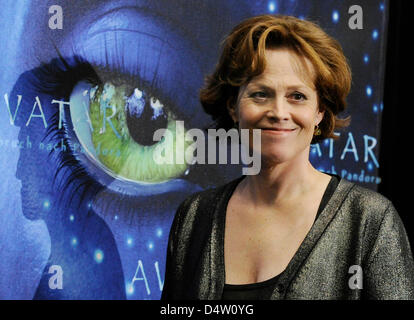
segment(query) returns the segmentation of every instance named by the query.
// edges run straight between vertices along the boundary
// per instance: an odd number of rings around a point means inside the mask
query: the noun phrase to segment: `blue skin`
[[[19,141],[26,144],[28,136],[33,148],[21,148],[16,174],[21,183],[22,210],[25,217],[31,220],[41,219],[46,223],[51,243],[50,255],[34,295],[34,299],[158,299],[161,292],[160,284],[163,280],[165,264],[165,253],[169,230],[176,208],[190,194],[202,189],[210,181],[219,181],[232,177],[221,177],[214,170],[198,179],[197,184],[181,179],[159,186],[141,186],[135,188],[133,196],[120,200],[120,195],[110,189],[111,179],[104,175],[84,181],[97,188],[82,195],[74,192],[78,182],[76,178],[64,188],[60,187],[66,183],[72,169],[65,167],[66,174],[60,174],[53,180],[59,165],[56,157],[59,152],[48,153],[37,149],[40,142],[53,144],[60,141],[47,134],[58,107],[50,103],[57,96],[52,93],[45,93],[34,85],[33,76],[41,80],[45,67],[38,66],[22,74],[10,93],[10,98],[22,93],[23,97],[15,124],[20,127]],[[72,7],[63,7],[66,20],[60,37],[53,38],[62,54],[69,62],[76,54],[94,65],[115,64],[117,57],[112,57],[106,61],[101,60],[105,48],[112,54],[117,51],[108,29],[113,22],[124,31],[117,33],[117,43],[129,44],[127,54],[123,55],[123,72],[138,66],[142,80],[155,84],[166,97],[171,97],[189,127],[204,127],[210,120],[198,109],[197,92],[210,65],[205,57],[217,47],[218,39],[209,45],[200,38],[191,38],[186,30],[199,21],[178,20],[179,26],[163,17],[171,15],[167,2],[156,11],[147,12],[135,5],[146,5],[140,1],[112,1],[107,3],[100,1],[98,7],[81,8],[71,1]],[[50,265],[60,265],[63,271],[63,290],[53,290],[49,288],[49,269]],[[24,32],[22,41],[40,43],[47,40],[46,30],[29,30]],[[26,127],[36,96],[40,99],[48,128],[44,124],[41,118],[32,118]],[[44,46],[42,60],[56,57],[51,46]],[[140,259],[144,268],[138,270],[132,292],[128,286],[134,277]],[[46,66],[53,67],[59,62],[52,58]],[[70,143],[78,143],[76,135],[70,135]],[[132,220],[128,210],[132,207],[135,212]],[[96,249],[103,253],[103,259],[99,260]],[[217,5],[216,1],[207,1],[208,6]],[[99,185],[96,180],[105,181],[106,185]],[[65,119],[70,118],[66,109]],[[82,19],[75,21],[81,13]],[[34,112],[39,115],[39,108]],[[143,281],[144,273],[147,282]],[[44,21],[38,25],[46,25]],[[31,18],[37,20],[38,16]]]
[[[31,54],[18,63],[33,65],[33,69],[21,74],[9,95],[12,102],[19,93],[23,98],[15,124],[20,128],[18,140],[26,145],[28,136],[33,148],[21,148],[16,174],[21,183],[22,210],[25,217],[33,221],[45,221],[50,239],[50,256],[46,262],[33,267],[44,268],[39,280],[27,273],[27,278],[20,276],[19,281],[35,282],[36,289],[31,295],[36,299],[156,299],[160,297],[165,265],[165,254],[169,230],[176,208],[188,195],[204,188],[223,183],[241,174],[239,170],[218,171],[218,167],[205,166],[192,181],[180,178],[158,186],[135,186],[129,197],[123,197],[110,186],[120,184],[103,173],[96,172],[87,179],[77,177],[67,182],[74,169],[67,166],[54,178],[60,164],[57,158],[58,152],[52,152],[52,157],[37,148],[40,142],[53,144],[60,141],[47,133],[57,112],[57,105],[49,103],[54,99],[60,99],[52,92],[46,93],[33,85],[33,77],[42,78],[45,67],[41,67]],[[64,30],[48,30],[45,12],[51,3],[41,8],[32,3],[27,12],[20,42],[20,52],[35,52],[50,68],[59,64],[51,38],[68,62],[78,55],[93,65],[107,66],[124,73],[137,72],[142,80],[152,84],[165,97],[172,102],[188,128],[203,127],[211,122],[199,107],[197,92],[203,81],[203,76],[211,71],[217,59],[218,45],[223,35],[240,20],[248,16],[266,12],[266,4],[263,9],[253,2],[210,0],[200,1],[197,6],[188,5],[188,1],[99,1],[95,3],[80,1],[69,1],[63,6]],[[63,290],[49,289],[50,265],[60,265],[63,271]],[[36,96],[40,99],[48,126],[46,129],[41,118],[33,118],[26,127]],[[92,187],[81,196],[75,192],[81,181]],[[137,269],[140,260],[144,269],[139,269],[131,291],[129,286]],[[65,112],[66,127],[70,133],[70,119],[67,108]],[[90,174],[91,163],[84,161],[80,164]],[[70,143],[79,143],[77,135],[69,134]],[[16,253],[23,252],[26,248],[16,248]],[[205,15],[211,9],[213,17]],[[97,252],[104,253],[100,260]],[[181,11],[183,16],[175,16]],[[114,27],[118,29],[115,36]]]

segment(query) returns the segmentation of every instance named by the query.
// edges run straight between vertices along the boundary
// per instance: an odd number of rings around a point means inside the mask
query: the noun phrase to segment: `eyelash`
[[[74,206],[73,197],[79,196],[78,208],[83,206],[91,210],[90,200],[107,188],[91,176],[76,156],[79,151],[74,150],[72,139],[69,134],[70,128],[70,110],[65,110],[65,120],[59,130],[59,111],[57,107],[53,112],[43,141],[47,139],[54,143],[61,142],[67,147],[67,152],[61,151],[56,154],[52,149],[49,154],[49,158],[55,155],[57,166],[53,179],[53,188],[58,190],[59,197],[58,201],[65,207]],[[113,70],[103,70],[93,66],[81,57],[75,56],[68,61],[64,58],[56,48],[58,57],[49,64],[42,63],[32,80],[32,86],[40,93],[52,96],[67,102],[74,87],[80,80],[86,80],[95,86],[105,83],[105,79],[112,80],[118,78],[120,73]],[[139,205],[139,198],[126,194],[119,189],[119,192],[107,191],[114,195],[105,201],[105,206],[101,208],[106,212],[109,208],[114,207],[113,212],[118,212],[121,206],[125,208],[125,216],[127,220],[136,216],[134,213]],[[164,98],[158,90],[141,82],[138,76],[131,78],[129,80],[150,94],[159,97],[167,103],[176,116],[185,119],[180,111],[169,99]],[[194,180],[199,171],[196,165],[185,178],[190,181]],[[104,75],[101,80],[95,70]],[[122,65],[119,70],[124,70]],[[64,204],[62,199],[67,199]],[[58,180],[59,185],[55,185]]]
[[[70,148],[71,144],[65,124],[59,129],[59,111],[56,106],[50,120],[49,125],[43,140],[49,140],[54,143],[58,142],[63,144],[68,147],[68,151],[56,153],[57,167],[53,179],[53,187],[60,191],[58,200],[61,204],[63,199],[69,199],[63,205],[73,204],[73,198],[78,190],[80,197],[78,208],[84,204],[87,194],[93,197],[104,187],[92,178],[75,157],[74,153]],[[31,84],[35,90],[43,94],[52,96],[55,98],[69,101],[70,93],[77,82],[84,79],[96,85],[101,83],[96,73],[90,64],[78,56],[74,56],[71,63],[64,58],[57,49],[58,57],[48,64],[42,63],[36,71],[32,80]],[[54,155],[54,149],[49,152],[49,159]],[[61,179],[57,180],[60,175]],[[55,184],[59,181],[59,185]]]
[[[262,91],[256,91],[258,92],[254,92],[251,94],[250,95],[251,98],[259,100],[263,100],[268,97],[268,94],[266,92]],[[294,99],[292,100],[298,101],[302,101],[307,100],[307,97],[303,94],[299,92],[293,92],[295,93],[291,93],[288,97],[296,96],[300,96],[300,99]],[[259,98],[259,95],[263,95],[265,96],[260,96]]]
[[[256,101],[261,102],[265,100],[268,96],[268,94],[266,92],[262,91],[257,91],[252,93],[248,96],[251,98]]]
[[[307,97],[303,94],[299,92],[295,92],[290,95],[291,96],[299,96],[302,98],[298,99],[293,99],[296,101],[302,101],[307,100]]]

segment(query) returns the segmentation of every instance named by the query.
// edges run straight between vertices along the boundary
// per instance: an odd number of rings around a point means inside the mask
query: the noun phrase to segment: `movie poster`
[[[2,47],[0,59],[0,171],[0,299],[159,299],[163,288],[166,249],[170,227],[178,205],[192,193],[224,184],[242,174],[242,164],[185,161],[160,164],[154,162],[155,153],[163,156],[183,154],[189,144],[180,138],[190,129],[205,129],[213,122],[202,110],[198,97],[205,76],[212,72],[217,61],[224,36],[241,20],[259,14],[287,14],[314,21],[341,43],[352,70],[353,80],[345,116],[352,115],[351,126],[339,132],[339,141],[329,139],[312,146],[310,158],[316,168],[375,190],[380,182],[378,159],[384,76],[387,15],[387,1],[309,0],[87,0],[50,1],[2,0],[0,14],[0,36]],[[169,128],[174,133],[167,139],[153,140],[158,128]]]

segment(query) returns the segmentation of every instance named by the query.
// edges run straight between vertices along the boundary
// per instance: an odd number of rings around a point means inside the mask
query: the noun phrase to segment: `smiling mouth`
[[[261,129],[265,131],[276,132],[292,132],[297,129],[292,129],[276,128],[263,128]]]
[[[296,127],[295,129],[274,128],[262,128],[262,133],[269,136],[278,137],[286,137],[290,136],[290,134],[296,131]]]

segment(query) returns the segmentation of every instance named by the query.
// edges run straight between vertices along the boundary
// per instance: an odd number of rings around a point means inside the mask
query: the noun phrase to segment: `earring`
[[[318,136],[322,134],[320,133],[322,133],[320,127],[319,129],[319,125],[316,125],[314,132],[314,136]]]

